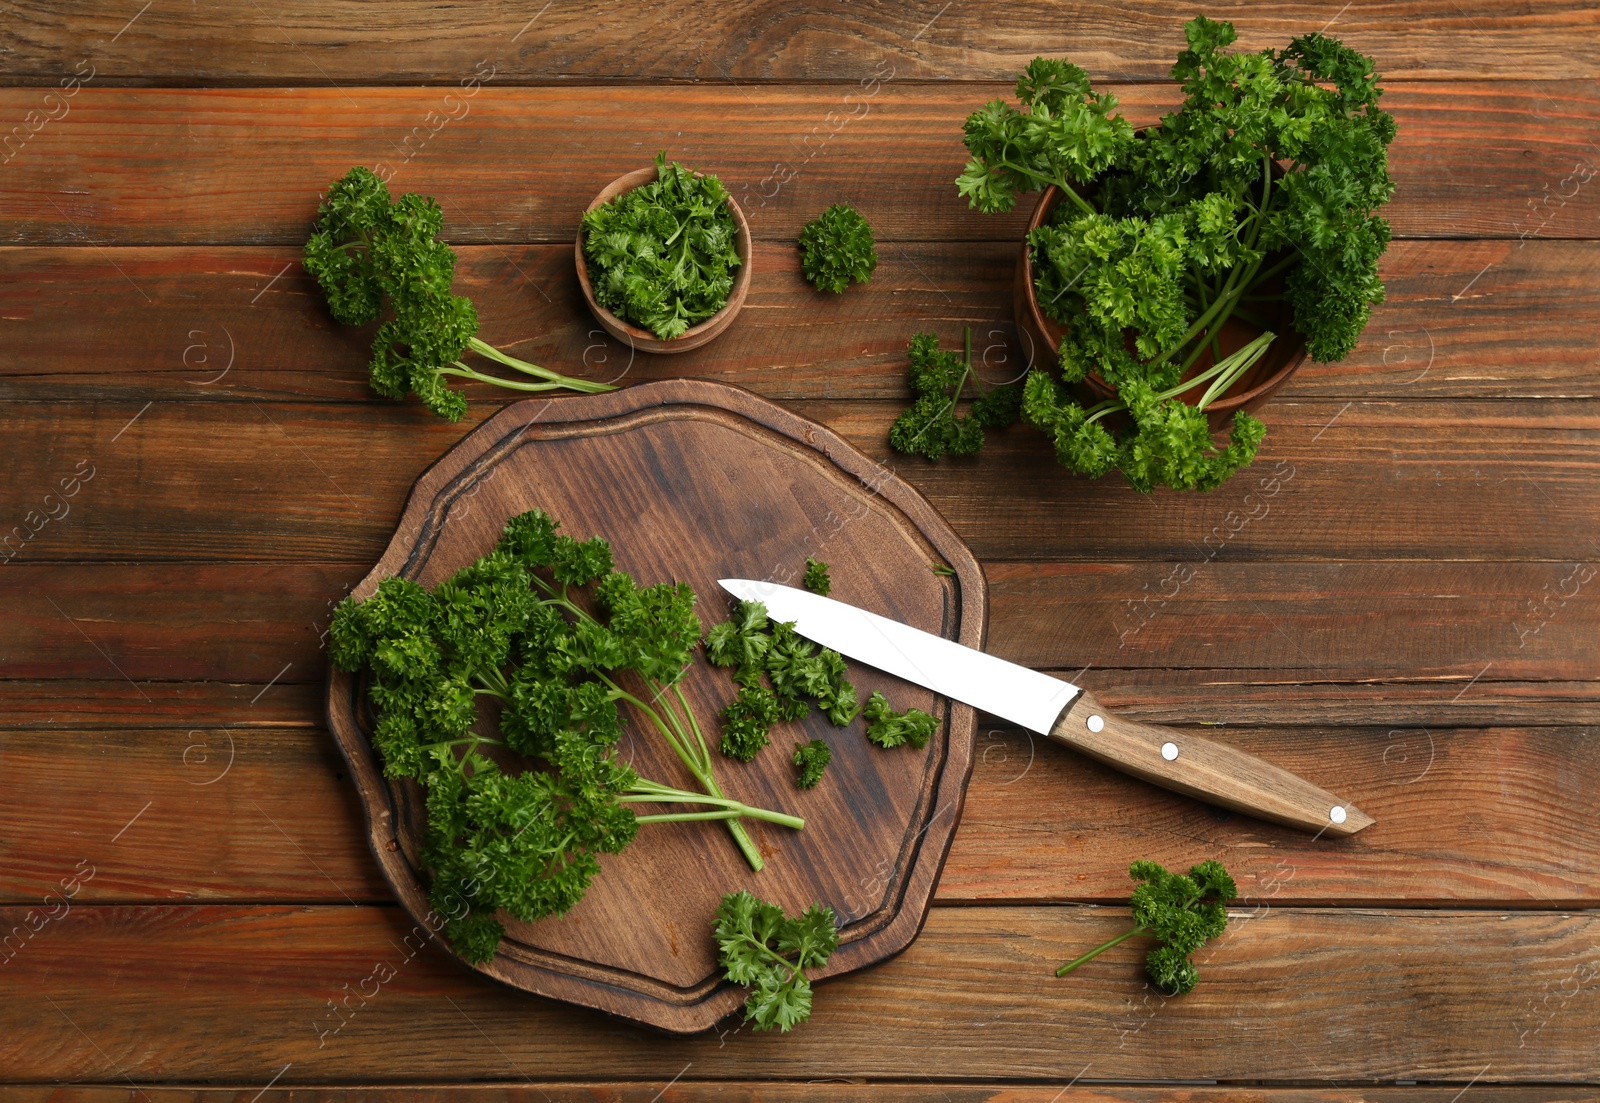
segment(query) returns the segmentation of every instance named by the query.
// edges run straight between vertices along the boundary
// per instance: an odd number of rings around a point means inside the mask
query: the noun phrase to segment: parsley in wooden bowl
[[[575,247],[577,278],[592,312],[608,333],[638,350],[662,353],[683,352],[704,345],[728,327],[743,304],[750,282],[751,239],[746,217],[716,177],[667,162],[662,152],[653,166],[620,176],[598,194],[584,214]]]

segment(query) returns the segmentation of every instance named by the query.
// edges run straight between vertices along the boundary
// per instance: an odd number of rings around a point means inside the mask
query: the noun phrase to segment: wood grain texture
[[[1396,717],[1376,726],[1337,726],[1305,704],[1278,722],[1217,723],[1216,714],[1196,710],[1180,720],[1180,730],[1219,740],[1354,795],[1381,822],[1354,839],[1336,845],[1159,790],[1008,725],[982,718],[966,805],[935,898],[948,904],[1126,900],[1128,862],[1145,856],[1182,869],[1207,856],[1225,861],[1247,901],[1321,905],[1404,903],[1527,908],[1600,906],[1600,827],[1591,814],[1600,768],[1592,727],[1484,727],[1465,715],[1457,727],[1427,727]],[[7,870],[0,903],[37,903],[85,856],[98,870],[78,902],[219,901],[302,903],[385,903],[392,899],[364,840],[361,811],[337,752],[321,728],[84,729],[61,721],[47,727],[0,736],[0,755],[17,796],[0,809],[0,865]],[[1394,690],[1386,688],[1373,705],[1391,713]]]
[[[954,1082],[935,1078],[881,1082],[832,1078],[798,1083],[763,1081],[696,1081],[681,1078],[669,1084],[511,1081],[398,1088],[309,1086],[264,1089],[258,1098],[266,1103],[370,1103],[403,1097],[423,1103],[728,1103],[812,1101],[824,1090],[829,1099],[853,1103],[1260,1103],[1449,1103],[1462,1090],[1453,1086],[1287,1088],[1189,1085],[1147,1086],[1087,1083],[1064,1076],[1038,1084]],[[0,1084],[0,1103],[125,1103],[128,1087],[105,1084],[60,1086]],[[1522,1087],[1479,1083],[1473,1089],[1485,1103],[1594,1103],[1600,1092],[1583,1085]],[[234,1103],[238,1087],[138,1087],[139,1103]]]
[[[0,971],[0,1059],[11,1080],[180,1081],[203,1078],[239,1084],[347,1083],[586,1077],[594,1073],[663,1084],[690,1066],[729,1080],[843,1078],[1069,1079],[1089,1065],[1102,1079],[1320,1080],[1335,1060],[1341,1078],[1511,1082],[1584,1083],[1597,1077],[1592,1039],[1600,1020],[1600,918],[1590,912],[1236,908],[1227,933],[1198,954],[1202,984],[1182,999],[1162,1000],[1141,980],[1142,947],[1126,944],[1063,981],[1051,976],[1054,966],[1127,927],[1126,909],[1085,907],[935,908],[922,935],[903,955],[877,968],[817,986],[813,1019],[789,1036],[752,1035],[733,1020],[694,1038],[670,1038],[611,1018],[484,983],[429,945],[414,951],[413,923],[397,908],[180,906],[75,907],[28,939]],[[1,931],[26,921],[26,909],[0,912]],[[387,982],[368,981],[380,963],[395,971]]]
[[[1390,559],[1589,561],[1596,551],[1592,520],[1600,510],[1600,404],[1592,400],[1372,401],[1280,398],[1264,409],[1270,431],[1253,468],[1212,494],[1136,493],[1116,475],[1090,482],[1061,470],[1042,435],[1022,425],[996,435],[979,457],[934,464],[889,453],[886,435],[899,403],[798,401],[789,406],[893,469],[932,501],[974,551],[985,559],[1181,562],[1223,542],[1227,559],[1312,561]],[[359,561],[382,548],[410,484],[429,462],[497,408],[493,398],[474,391],[472,409],[461,425],[449,425],[414,402],[349,404],[131,400],[83,405],[63,400],[29,403],[26,416],[0,423],[0,449],[14,459],[0,502],[17,562],[190,558],[200,548],[207,557],[275,561]],[[72,501],[73,514],[58,525],[44,522],[47,494],[82,461],[97,471]]]
[[[1148,0],[1132,5],[1084,4],[1065,18],[1059,8],[1038,0],[1008,4],[1001,19],[979,8],[950,7],[938,1],[786,4],[768,0],[743,0],[710,10],[680,0],[644,8],[617,2],[578,4],[567,0],[536,11],[498,0],[464,9],[438,7],[415,0],[299,2],[222,13],[195,9],[151,10],[130,21],[131,9],[102,1],[74,8],[70,16],[43,0],[15,3],[0,70],[9,82],[51,84],[88,52],[98,66],[96,81],[111,84],[453,84],[490,58],[498,83],[687,81],[853,81],[887,64],[901,80],[1006,80],[1036,55],[1068,56],[1100,81],[1163,78],[1182,44],[1183,11]],[[1376,58],[1385,75],[1441,79],[1569,79],[1593,76],[1595,12],[1588,4],[1563,2],[1512,12],[1483,0],[1458,5],[1429,0],[1390,4],[1355,3],[1341,11],[1316,3],[1246,4],[1232,0],[1207,6],[1212,16],[1237,22],[1241,49],[1281,48],[1290,38],[1322,29]]]
[[[0,89],[0,120],[15,119],[25,138],[14,139],[0,206],[0,245],[304,244],[321,193],[353,164],[367,164],[390,180],[390,189],[434,195],[444,208],[444,238],[456,244],[571,243],[583,208],[605,183],[648,162],[658,152],[719,176],[744,209],[757,240],[793,242],[804,224],[834,201],[857,205],[881,240],[1019,240],[1032,203],[1001,217],[971,212],[952,184],[967,159],[960,134],[964,118],[994,96],[1010,94],[1008,84],[941,86],[885,83],[869,93],[858,87],[740,86],[611,87],[600,97],[591,88],[483,88],[466,101],[435,88],[139,90],[84,87],[67,103],[67,113],[33,131],[25,121],[42,107],[38,89]],[[1600,191],[1591,178],[1600,162],[1600,83],[1576,79],[1562,84],[1559,102],[1538,82],[1391,83],[1383,101],[1400,126],[1389,157],[1397,195],[1384,211],[1400,238],[1594,238]],[[1142,126],[1178,104],[1174,85],[1132,85],[1118,90],[1130,121]]]
[[[1431,685],[1442,707],[1470,680],[1580,681],[1596,677],[1596,656],[1583,645],[1600,631],[1600,601],[1594,600],[1593,557],[1584,562],[1357,561],[1324,563],[1258,561],[1230,544],[1208,559],[1205,546],[1184,560],[1082,563],[991,561],[986,567],[992,589],[989,652],[1032,667],[1057,671],[1106,670],[1099,680],[1164,672],[1175,684],[1186,670],[1230,679],[1304,677],[1347,686],[1367,682]],[[195,562],[122,564],[30,563],[19,557],[0,572],[9,615],[0,625],[0,662],[11,679],[108,679],[106,694],[138,703],[121,721],[132,727],[148,709],[154,726],[170,726],[157,701],[168,682],[236,683],[229,720],[243,723],[259,708],[269,708],[285,686],[322,683],[327,667],[324,637],[333,606],[370,567],[362,563],[245,564]],[[1234,723],[1231,713],[1208,705],[1205,719]],[[1439,724],[1461,723],[1459,710],[1440,712]],[[73,704],[61,704],[61,715],[82,723]],[[218,715],[196,701],[197,719]]]
[[[827,540],[836,592],[971,648],[983,645],[986,589],[978,563],[925,500],[825,429],[741,389],[681,379],[553,404],[535,398],[500,411],[433,464],[417,481],[383,557],[349,594],[365,601],[385,578],[403,576],[431,589],[493,548],[508,518],[543,508],[578,538],[598,533],[610,541],[616,565],[645,584],[670,580],[692,586],[707,624],[720,620],[732,603],[715,580],[730,577],[792,581]],[[941,726],[921,754],[883,755],[864,740],[847,738],[818,713],[775,732],[779,750],[742,767],[719,758],[720,783],[735,800],[804,817],[803,832],[746,819],[744,825],[767,864],[757,878],[717,822],[650,828],[621,854],[601,858],[601,872],[570,912],[529,924],[501,915],[507,931],[492,959],[474,968],[517,988],[605,1010],[673,1032],[699,1032],[743,1004],[745,990],[725,983],[711,943],[694,935],[710,928],[725,894],[746,888],[794,915],[820,900],[838,916],[839,947],[813,977],[839,976],[903,950],[919,930],[958,817],[969,771],[976,719],[973,709],[853,663],[848,674],[863,698],[880,689],[901,708],[916,707],[940,717]],[[328,721],[367,813],[369,843],[392,888],[413,919],[435,932],[440,928],[420,856],[426,815],[415,785],[384,780],[358,678],[334,668],[328,680]],[[639,736],[635,719],[616,754],[647,779],[699,789],[661,740]],[[675,684],[714,741],[713,715],[733,696],[727,674],[702,661]],[[799,793],[787,751],[810,738],[834,747],[833,784]]]
[[[290,247],[181,247],[103,249],[88,247],[0,248],[0,281],[7,301],[0,322],[0,401],[69,397],[85,401],[223,399],[373,401],[364,376],[371,330],[333,325],[315,286]],[[813,292],[801,277],[798,251],[782,241],[756,243],[756,269],[748,308],[723,338],[690,354],[659,358],[608,340],[585,312],[567,250],[560,246],[461,246],[455,288],[477,304],[486,339],[527,359],[588,378],[626,384],[685,375],[741,384],[777,400],[872,398],[906,400],[906,344],[913,333],[930,329],[952,343],[971,325],[983,380],[998,383],[1015,378],[1031,360],[1031,349],[1016,338],[1009,295],[1016,249],[1005,243],[906,242],[884,246],[872,282],[835,297]],[[1529,241],[1395,241],[1382,263],[1388,294],[1356,349],[1340,364],[1302,364],[1281,397],[1379,398],[1594,397],[1600,393],[1593,369],[1600,347],[1600,242]]]

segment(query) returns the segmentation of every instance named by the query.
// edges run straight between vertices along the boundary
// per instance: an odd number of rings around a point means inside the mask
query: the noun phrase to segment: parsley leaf
[[[867,283],[877,264],[874,236],[866,219],[854,208],[846,204],[834,204],[803,228],[798,240],[802,255],[802,270],[806,279],[819,291],[842,293],[852,279],[858,283]]]
[[[913,404],[896,419],[889,432],[890,445],[902,453],[917,454],[936,461],[946,454],[969,455],[977,452],[984,443],[985,429],[999,429],[1016,422],[1022,403],[1022,388],[1014,384],[994,386],[974,400],[965,416],[955,413],[968,380],[973,378],[970,326],[964,332],[964,355],[940,350],[937,336],[930,332],[916,334],[908,345],[910,387],[915,397]]]
[[[662,340],[675,338],[725,307],[734,285],[732,270],[743,263],[737,252],[738,233],[726,191],[717,176],[696,174],[675,162],[667,164],[664,151],[656,157],[658,179],[632,189],[587,212],[582,218],[583,248],[596,301],[617,316],[649,330]]]
[[[839,943],[834,911],[818,902],[796,917],[787,917],[782,909],[742,890],[723,897],[713,929],[726,979],[736,984],[753,988],[746,1005],[746,1018],[758,1032],[775,1028],[784,1033],[809,1018],[811,1010],[811,986],[803,971],[824,966]]]
[[[1130,867],[1130,875],[1142,884],[1133,892],[1131,903],[1135,927],[1057,969],[1056,976],[1062,976],[1130,937],[1145,934],[1153,935],[1160,944],[1146,955],[1146,971],[1151,980],[1169,995],[1182,995],[1192,990],[1198,982],[1198,972],[1189,957],[1208,940],[1221,935],[1227,924],[1226,902],[1238,895],[1235,882],[1219,861],[1207,860],[1192,867],[1187,876],[1171,873],[1154,861],[1135,861]]]
[[[805,789],[813,788],[820,781],[824,771],[831,761],[832,754],[829,746],[824,740],[814,739],[806,743],[797,742],[792,761],[796,768],[796,786]]]
[[[828,595],[831,589],[831,583],[828,564],[809,557],[806,562],[802,585],[806,589],[813,593],[823,596]]]
[[[840,728],[848,724],[859,710],[856,688],[845,678],[846,665],[841,655],[830,649],[820,649],[793,631],[793,622],[770,623],[764,604],[740,601],[732,618],[710,629],[705,640],[707,657],[716,665],[733,668],[733,679],[740,688],[738,695],[721,713],[723,724],[722,753],[747,762],[769,743],[770,728],[779,720],[795,721],[808,715],[811,700]]]
[[[437,238],[443,219],[441,207],[430,197],[407,193],[391,203],[387,186],[370,170],[358,165],[333,184],[319,206],[317,223],[304,251],[304,268],[318,280],[332,314],[340,323],[358,325],[373,321],[389,310],[374,339],[369,372],[372,389],[395,400],[415,392],[432,412],[455,422],[466,412],[466,397],[447,386],[445,376],[471,379],[522,392],[563,388],[588,393],[611,391],[614,386],[573,378],[511,357],[476,337],[478,318],[470,299],[451,294],[456,254]],[[520,373],[524,378],[514,380],[483,374],[462,361],[468,350]]]
[[[878,691],[873,691],[862,711],[866,723],[866,737],[872,742],[885,749],[907,744],[919,749],[925,747],[929,739],[938,729],[938,718],[913,707],[899,713],[890,707],[886,698]]]

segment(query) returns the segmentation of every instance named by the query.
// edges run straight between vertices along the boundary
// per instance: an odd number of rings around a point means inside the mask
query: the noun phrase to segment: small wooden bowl
[[[584,232],[580,225],[575,244],[575,260],[578,279],[585,299],[591,311],[604,329],[614,337],[639,351],[667,354],[689,351],[709,342],[729,326],[743,305],[750,284],[752,247],[748,222],[740,207],[730,194],[727,201],[737,230],[736,249],[742,262],[735,271],[733,284],[727,303],[713,316],[687,330],[676,338],[662,340],[649,331],[625,321],[598,303],[590,279],[583,247]],[[587,207],[586,212],[633,188],[657,179],[658,168],[650,166],[620,176],[600,191]]]
[[[1274,321],[1277,337],[1259,361],[1205,410],[1213,429],[1231,421],[1235,410],[1255,410],[1280,388],[1307,357],[1305,337],[1292,326],[1292,311],[1287,303],[1281,303]],[[1062,197],[1059,189],[1053,186],[1044,192],[1024,232],[1014,284],[1013,300],[1015,324],[1032,342],[1034,363],[1057,356],[1064,328],[1043,313],[1037,298],[1028,236],[1047,221]],[[1243,346],[1263,331],[1236,319],[1230,319],[1223,327],[1219,340],[1225,355]],[[1096,374],[1090,372],[1082,384],[1098,401],[1116,397],[1115,390]],[[1213,358],[1208,350],[1198,357],[1185,377],[1199,373],[1212,365]],[[1192,391],[1180,397],[1191,403],[1200,396]]]

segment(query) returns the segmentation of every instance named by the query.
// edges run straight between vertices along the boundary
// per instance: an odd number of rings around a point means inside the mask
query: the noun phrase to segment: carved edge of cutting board
[[[382,579],[402,572],[426,555],[438,538],[441,520],[462,474],[487,457],[505,454],[529,433],[540,435],[578,424],[599,425],[669,407],[698,407],[727,412],[818,454],[892,506],[953,569],[955,640],[982,648],[987,624],[987,587],[978,562],[934,507],[909,484],[829,430],[739,387],[685,378],[642,384],[608,394],[525,400],[502,409],[455,445],[417,479],[384,556],[350,594],[364,600]],[[873,965],[903,951],[920,931],[952,840],[973,765],[976,713],[968,706],[942,698],[947,733],[944,763],[930,774],[918,804],[919,816],[885,893],[893,909],[858,938],[842,942],[826,966],[810,974],[817,981]],[[677,1034],[703,1031],[743,1005],[747,990],[714,978],[684,990],[651,978],[525,946],[513,947],[507,942],[489,963],[474,967],[450,952],[459,964],[523,990],[616,1014]],[[441,921],[430,909],[425,885],[410,864],[400,832],[406,819],[361,727],[362,705],[355,678],[330,666],[327,693],[329,725],[363,801],[372,852],[401,903],[419,926],[436,932]]]

